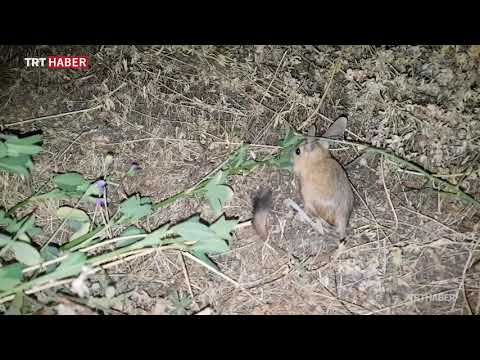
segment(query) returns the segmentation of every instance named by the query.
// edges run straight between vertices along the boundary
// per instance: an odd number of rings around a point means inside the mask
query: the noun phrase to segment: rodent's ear
[[[343,139],[347,124],[347,117],[343,116],[337,119],[328,129],[324,134],[323,137],[333,138],[336,139]]]

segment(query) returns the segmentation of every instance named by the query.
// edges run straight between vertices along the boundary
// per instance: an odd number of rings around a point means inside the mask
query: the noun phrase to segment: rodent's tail
[[[272,208],[272,193],[270,189],[261,189],[254,198],[253,203],[253,225],[255,230],[259,235],[262,239],[266,239],[268,234],[267,225],[267,217],[270,212]]]

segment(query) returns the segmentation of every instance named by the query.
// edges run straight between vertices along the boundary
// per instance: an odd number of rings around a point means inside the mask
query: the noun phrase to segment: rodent
[[[293,157],[293,170],[305,208],[306,212],[315,217],[321,218],[336,229],[341,241],[345,239],[347,228],[354,204],[354,198],[352,188],[344,169],[332,156],[329,150],[329,141],[314,138],[316,128],[312,127],[306,141],[295,149]],[[265,239],[267,235],[266,219],[271,207],[271,192],[263,189],[254,200],[254,228],[261,237]],[[322,136],[328,138],[343,138],[347,123],[346,117],[339,117]]]

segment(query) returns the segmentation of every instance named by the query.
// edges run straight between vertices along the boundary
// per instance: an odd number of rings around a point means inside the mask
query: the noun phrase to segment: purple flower
[[[106,204],[105,199],[101,198],[96,198],[96,206],[99,207],[106,206]]]
[[[136,162],[132,162],[129,171],[127,173],[128,176],[133,176],[137,174],[141,169],[140,165]]]
[[[106,182],[103,180],[99,180],[95,182],[95,184],[99,190],[101,196],[105,191],[106,185]]]
[[[142,170],[141,169],[140,165],[136,162],[132,162],[131,166],[131,170],[132,169],[136,171]]]

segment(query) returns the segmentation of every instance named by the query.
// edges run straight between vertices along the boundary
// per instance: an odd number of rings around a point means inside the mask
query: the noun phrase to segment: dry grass
[[[1,126],[25,132],[40,130],[44,133],[44,152],[34,160],[36,165],[30,180],[22,183],[13,175],[0,174],[1,206],[7,208],[46,185],[52,172],[78,171],[93,179],[103,175],[106,153],[113,152],[115,161],[109,173],[117,185],[109,188],[109,198],[115,202],[137,191],[158,201],[189,187],[221,163],[242,142],[252,143],[255,154],[275,152],[275,144],[287,127],[300,128],[312,121],[325,130],[331,120],[345,113],[349,118],[348,138],[385,148],[456,184],[479,199],[480,100],[478,64],[465,47],[348,47],[254,46],[235,47],[193,46],[55,48],[55,53],[89,53],[91,67],[87,72],[28,69],[13,60],[25,54],[51,54],[52,48],[4,50],[6,82],[0,95]],[[270,239],[262,243],[249,227],[237,230],[228,253],[213,257],[224,274],[240,284],[240,288],[175,251],[152,252],[90,277],[93,295],[101,294],[107,284],[113,284],[117,294],[126,294],[114,309],[127,314],[164,313],[173,310],[174,293],[194,297],[186,312],[195,313],[206,308],[218,314],[459,314],[480,313],[479,272],[470,266],[478,260],[479,209],[439,194],[420,174],[400,169],[397,164],[378,156],[368,157],[347,168],[358,197],[345,247],[337,250],[335,244],[322,242],[318,234],[283,204],[287,198],[300,203],[289,173],[263,168],[245,177],[237,176],[230,181],[235,194],[225,213],[246,220],[251,217],[252,195],[259,186],[271,185],[275,206]],[[197,213],[211,220],[206,203],[194,199],[184,199],[159,212],[141,224],[148,230],[168,221],[175,222]],[[60,224],[54,213],[59,203],[52,201],[37,207],[38,223],[46,232],[38,241],[45,242]],[[333,153],[344,165],[357,157],[358,150],[344,144]],[[143,168],[141,175],[130,179],[123,176],[134,160]],[[66,241],[68,233],[60,231],[57,242]]]

